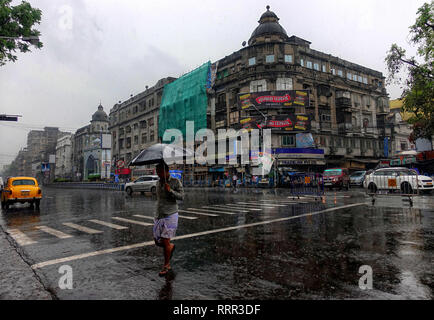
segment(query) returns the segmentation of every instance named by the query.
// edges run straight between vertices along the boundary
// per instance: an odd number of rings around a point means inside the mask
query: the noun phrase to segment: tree
[[[403,84],[403,91],[401,99],[403,99],[403,111],[411,113],[409,121],[413,126],[412,139],[423,138],[431,139],[434,134],[434,75],[433,71],[434,61],[434,0],[429,3],[426,3],[418,9],[416,23],[410,27],[410,43],[417,46],[417,55],[419,59],[412,57],[406,57],[406,51],[395,44],[392,45],[385,60],[386,61],[389,74],[388,79],[388,83],[394,82]],[[402,80],[401,76],[405,71],[407,74],[406,78]]]
[[[0,0],[0,66],[5,65],[7,61],[16,62],[17,56],[13,54],[18,50],[21,52],[29,52],[31,46],[41,49],[44,45],[39,40],[40,32],[34,28],[34,25],[40,23],[42,14],[40,10],[32,7],[28,2],[24,1],[20,4],[15,6],[11,6],[11,0]],[[32,41],[26,41],[26,39],[32,39]]]

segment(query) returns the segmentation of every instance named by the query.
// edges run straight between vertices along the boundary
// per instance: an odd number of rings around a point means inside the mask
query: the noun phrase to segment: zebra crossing
[[[312,202],[305,199],[300,199],[296,202],[289,199],[271,200],[264,200],[255,201],[239,201],[234,203],[218,204],[210,204],[197,207],[192,207],[179,209],[179,219],[193,221],[204,217],[215,218],[228,215],[255,214],[271,209],[287,207],[295,204]],[[91,225],[91,227],[80,224],[69,222],[65,222],[60,225],[67,230],[58,230],[54,228],[43,225],[33,227],[38,231],[49,235],[58,239],[70,239],[76,235],[69,234],[73,231],[90,235],[96,235],[101,234],[110,229],[119,231],[129,229],[132,225],[144,227],[149,227],[153,226],[154,217],[141,214],[135,214],[128,218],[115,216],[111,217],[116,223],[95,219],[91,219],[82,221]],[[6,230],[12,238],[21,246],[27,246],[35,244],[39,242],[29,236],[23,231],[16,228],[11,228]],[[127,225],[117,224],[117,223],[122,223]],[[151,222],[143,222],[147,220]]]

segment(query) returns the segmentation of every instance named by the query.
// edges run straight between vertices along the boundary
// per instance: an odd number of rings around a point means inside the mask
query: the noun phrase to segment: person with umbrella
[[[159,177],[159,181],[157,185],[157,209],[154,218],[153,236],[156,245],[163,248],[164,264],[162,269],[158,275],[162,277],[168,274],[171,270],[170,261],[173,255],[176,246],[170,242],[176,233],[178,225],[178,209],[177,200],[184,200],[184,192],[181,180],[171,177],[168,166],[164,159],[172,160],[178,157],[191,156],[191,153],[182,148],[170,145],[160,144],[156,144],[143,151],[132,161],[130,165],[138,165],[153,164],[157,163],[156,172]]]
[[[156,245],[163,248],[164,260],[164,264],[162,269],[159,274],[160,276],[164,276],[171,270],[170,261],[173,255],[176,246],[169,241],[175,236],[178,225],[178,209],[177,200],[184,200],[184,192],[182,184],[179,179],[171,177],[167,163],[162,162],[157,165],[156,170],[160,180],[157,186],[157,200],[158,198],[157,208],[154,219],[153,235]]]

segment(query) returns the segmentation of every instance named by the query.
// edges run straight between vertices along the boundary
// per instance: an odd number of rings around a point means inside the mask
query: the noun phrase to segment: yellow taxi
[[[36,206],[38,209],[42,198],[42,191],[39,187],[36,179],[32,177],[11,177],[7,179],[7,180],[1,192],[1,205],[3,209],[8,209],[10,204],[19,203],[29,203]]]

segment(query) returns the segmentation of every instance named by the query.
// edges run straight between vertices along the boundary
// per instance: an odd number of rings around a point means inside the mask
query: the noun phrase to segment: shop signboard
[[[295,106],[304,107],[309,106],[309,95],[307,90],[287,90],[285,91],[269,91],[250,93],[239,94],[239,105],[241,110],[252,109],[255,107],[259,109],[264,108],[271,108],[280,107],[278,108],[297,107]]]
[[[240,128],[243,128],[249,131],[252,129],[270,129],[273,131],[298,132],[309,132],[311,129],[311,119],[309,115],[304,115],[291,113],[287,113],[289,114],[278,116],[272,116],[267,122],[259,117],[249,117],[241,119],[239,125]]]

